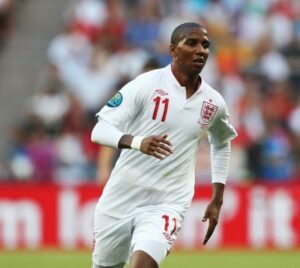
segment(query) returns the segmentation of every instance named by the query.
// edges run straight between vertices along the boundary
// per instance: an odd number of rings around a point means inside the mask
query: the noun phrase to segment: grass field
[[[204,251],[200,252],[174,252],[167,258],[161,266],[161,268],[196,268],[200,267],[207,268],[300,268],[300,251],[209,251],[211,252]],[[9,251],[0,251],[0,267],[3,268],[91,268],[90,251],[62,251],[48,250],[46,251]]]

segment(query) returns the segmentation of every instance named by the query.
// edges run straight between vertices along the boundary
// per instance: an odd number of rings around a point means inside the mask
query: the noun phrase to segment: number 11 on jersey
[[[155,102],[155,105],[152,118],[154,120],[156,120],[159,108],[160,108],[160,104],[162,103],[163,107],[163,114],[161,120],[163,122],[165,122],[167,115],[169,103],[169,99],[167,98],[166,98],[162,100],[160,96],[158,96],[152,100]]]

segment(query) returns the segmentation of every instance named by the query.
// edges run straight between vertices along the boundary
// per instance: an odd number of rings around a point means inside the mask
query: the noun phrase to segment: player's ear
[[[175,58],[176,54],[176,45],[172,44],[170,44],[169,49],[170,53],[173,58]]]

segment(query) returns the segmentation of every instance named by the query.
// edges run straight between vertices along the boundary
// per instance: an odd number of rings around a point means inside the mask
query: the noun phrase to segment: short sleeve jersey
[[[172,73],[170,64],[167,67],[142,74],[122,88],[107,104],[98,114],[100,120],[104,120],[114,125],[124,133],[146,137],[152,135],[168,134],[168,138],[172,144],[174,153],[164,159],[160,160],[136,150],[123,149],[107,183],[97,205],[97,209],[111,216],[122,217],[129,214],[137,208],[154,205],[170,205],[176,207],[183,212],[189,207],[194,193],[195,175],[195,167],[200,139],[207,130],[210,143],[216,146],[221,146],[233,139],[237,135],[234,129],[230,124],[228,118],[229,117],[225,103],[221,95],[202,80],[201,84],[196,92],[187,99],[185,88],[180,85]]]

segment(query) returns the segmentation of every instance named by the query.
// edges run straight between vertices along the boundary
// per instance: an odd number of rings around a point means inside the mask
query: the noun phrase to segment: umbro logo
[[[168,95],[169,94],[162,89],[157,89],[155,90],[159,95],[164,96]]]

